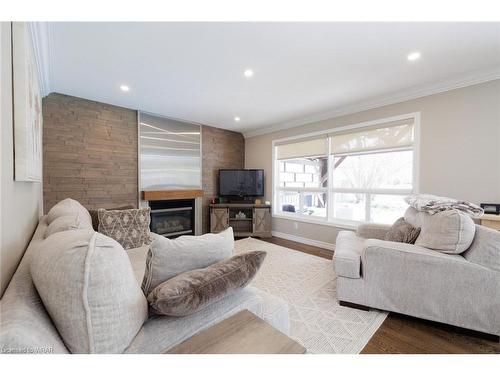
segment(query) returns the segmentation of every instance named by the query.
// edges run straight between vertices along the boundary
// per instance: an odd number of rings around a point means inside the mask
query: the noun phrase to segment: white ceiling
[[[343,109],[414,93],[424,92],[426,88],[453,87],[454,82],[473,82],[500,77],[500,23],[48,23],[48,79],[51,92],[57,92],[155,113],[171,117],[253,134],[269,129],[296,125],[320,114],[337,113]],[[406,59],[408,52],[419,50],[423,57],[413,64]],[[251,67],[255,73],[251,79],[244,78],[243,71]],[[127,94],[119,90],[121,83],[131,87]],[[234,120],[235,115],[242,119],[238,124]]]

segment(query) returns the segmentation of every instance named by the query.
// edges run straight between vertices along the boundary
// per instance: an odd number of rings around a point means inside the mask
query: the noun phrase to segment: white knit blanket
[[[484,214],[484,210],[476,204],[466,201],[446,197],[442,197],[428,194],[413,194],[405,198],[405,201],[412,207],[419,211],[427,212],[432,215],[442,211],[456,209],[466,213],[473,218],[479,218]]]

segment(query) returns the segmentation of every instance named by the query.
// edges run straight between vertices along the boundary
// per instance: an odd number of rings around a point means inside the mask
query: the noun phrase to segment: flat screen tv
[[[221,169],[219,172],[219,196],[224,197],[260,197],[264,196],[264,170],[260,169]]]

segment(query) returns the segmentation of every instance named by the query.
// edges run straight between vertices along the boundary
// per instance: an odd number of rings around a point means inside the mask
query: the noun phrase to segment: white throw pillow
[[[93,229],[89,228],[87,223],[80,220],[80,214],[70,214],[68,215],[60,216],[53,220],[48,226],[45,232],[45,238],[46,238],[55,233],[64,231],[68,230],[87,229]]]
[[[33,281],[44,305],[68,349],[73,353],[122,353],[129,345],[147,318],[148,308],[147,301],[136,280],[128,257],[125,251],[117,242],[110,238],[90,230],[73,230],[56,233],[44,240],[33,254],[30,267]]]
[[[48,225],[57,218],[63,216],[74,214],[79,214],[81,221],[90,225],[89,229],[92,229],[92,220],[90,214],[86,208],[82,206],[79,202],[70,198],[66,198],[55,205],[50,209],[47,215],[47,219]]]
[[[233,229],[230,227],[223,232],[216,234],[211,233],[200,236],[182,236],[176,239],[169,239],[162,237],[158,237],[150,246],[146,262],[146,268],[142,285],[143,292],[146,296],[157,286],[167,280],[179,274],[196,269],[207,267],[217,262],[231,258],[234,251],[234,242]]]
[[[424,247],[445,253],[456,254],[460,254],[469,248],[474,238],[475,232],[475,225],[472,219],[465,213],[455,209],[442,211],[431,215],[428,213],[418,211],[410,206],[405,213],[405,220],[415,227],[420,227],[421,231],[415,243],[415,245]]]

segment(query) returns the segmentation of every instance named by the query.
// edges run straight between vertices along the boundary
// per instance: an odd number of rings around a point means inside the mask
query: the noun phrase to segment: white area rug
[[[340,306],[336,297],[336,277],[333,267],[332,261],[255,239],[251,238],[236,241],[236,253],[258,250],[266,251],[267,255],[263,265],[251,285],[269,293],[277,296],[288,302],[289,306],[291,323],[291,337],[307,348],[308,353],[335,353],[350,354],[359,353],[386,318],[387,313],[376,310],[364,311]]]

